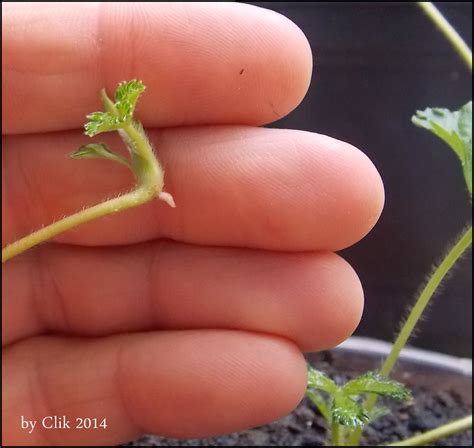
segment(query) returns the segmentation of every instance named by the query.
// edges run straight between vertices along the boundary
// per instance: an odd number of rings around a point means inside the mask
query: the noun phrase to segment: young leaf
[[[369,421],[369,416],[362,406],[345,394],[341,392],[335,395],[332,410],[332,415],[333,421],[338,423],[344,426],[353,427],[363,426],[365,424]]]
[[[449,145],[458,156],[461,162],[465,179],[469,193],[472,195],[472,101],[470,101],[459,110],[453,112],[447,109],[439,108],[428,108],[423,111],[418,111],[412,118],[412,122],[416,125],[430,131],[436,135]]]
[[[308,388],[316,389],[324,391],[332,395],[338,391],[338,387],[328,376],[321,372],[313,368],[312,366],[308,365]]]
[[[139,97],[145,89],[145,87],[142,81],[132,80],[131,81],[125,82],[125,81],[120,83],[115,93],[115,106],[121,118],[125,118],[129,119],[133,114],[137,102]]]
[[[386,378],[374,372],[368,372],[348,382],[341,388],[345,395],[358,395],[368,393],[373,393],[379,395],[388,397],[397,400],[403,401],[411,398],[411,395],[408,389],[400,383]]]
[[[95,112],[87,116],[89,121],[85,124],[85,134],[91,137],[100,133],[118,130],[122,128],[131,121],[139,96],[145,89],[144,85],[141,81],[133,80],[126,82],[124,81],[120,83],[115,93],[115,103],[113,103],[107,95],[104,88],[101,92],[101,99],[107,112]]]
[[[90,144],[84,145],[75,151],[69,154],[70,157],[75,159],[82,158],[102,158],[115,161],[125,165],[126,166],[131,169],[130,163],[123,157],[113,152],[106,144],[102,143],[92,143]]]
[[[88,121],[84,126],[86,135],[92,137],[100,133],[114,131],[120,129],[124,126],[124,120],[120,118],[115,116],[108,112],[95,112],[87,115]]]

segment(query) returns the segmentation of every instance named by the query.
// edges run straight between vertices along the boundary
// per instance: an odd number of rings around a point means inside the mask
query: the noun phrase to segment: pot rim
[[[464,375],[468,376],[472,376],[472,359],[453,356],[442,353],[411,347],[407,347],[402,350],[400,357],[401,361],[420,363],[423,364],[444,369]],[[385,357],[389,354],[392,344],[382,340],[373,338],[353,336],[331,350],[338,351],[348,351],[375,355]]]

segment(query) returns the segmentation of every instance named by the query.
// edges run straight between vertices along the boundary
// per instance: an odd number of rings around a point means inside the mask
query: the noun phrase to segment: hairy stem
[[[388,446],[423,446],[428,445],[434,442],[447,437],[456,433],[464,431],[472,428],[472,415],[462,418],[421,434],[398,442],[387,445]]]
[[[340,434],[340,426],[333,418],[332,425],[332,446],[344,446],[341,445]]]
[[[416,2],[444,35],[464,61],[471,72],[472,72],[472,52],[468,46],[458,33],[435,6],[430,2]]]
[[[462,255],[472,244],[472,226],[470,226],[448,253],[429,279],[426,285],[417,299],[410,313],[393,345],[390,353],[381,367],[380,374],[384,376],[389,376],[402,350],[405,346],[423,312],[442,281],[453,266]],[[357,428],[349,440],[351,446],[358,444],[362,433],[362,428]],[[376,395],[371,394],[366,401],[366,409],[370,412],[375,406],[377,399]]]
[[[389,355],[386,359],[379,373],[384,376],[389,376],[402,350],[406,344],[421,316],[426,307],[442,281],[457,261],[472,243],[472,226],[470,226],[448,253],[429,279],[425,287],[422,291],[403,326],[395,342]]]
[[[163,188],[164,182],[164,175],[163,170],[158,161],[146,137],[136,129],[132,124],[128,124],[123,129],[124,132],[129,140],[133,143],[134,149],[134,153],[132,156],[133,169],[137,176],[137,179],[140,185],[144,186],[153,184],[160,193]]]
[[[115,213],[130,208],[138,206],[150,200],[154,195],[154,193],[144,188],[139,188],[131,192],[110,200],[101,203],[76,213],[36,231],[27,236],[20,239],[2,249],[2,263],[31,248],[62,233],[79,225],[107,215]]]

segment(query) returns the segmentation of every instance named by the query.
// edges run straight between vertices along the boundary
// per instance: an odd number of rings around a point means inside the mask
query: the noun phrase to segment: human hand
[[[287,414],[300,402],[306,387],[306,366],[301,351],[319,350],[336,345],[352,333],[361,315],[363,295],[359,280],[350,266],[333,252],[357,242],[374,226],[383,207],[383,186],[375,168],[363,153],[343,142],[308,132],[254,128],[288,114],[303,98],[309,84],[312,67],[310,47],[300,30],[285,18],[272,12],[242,4],[165,4],[113,3],[3,4],[3,209],[3,244],[8,243],[45,224],[128,189],[133,182],[127,170],[103,160],[74,161],[65,156],[88,140],[80,129],[86,114],[99,107],[97,93],[104,85],[112,92],[119,80],[142,78],[148,89],[136,110],[165,167],[166,190],[173,194],[178,208],[171,209],[159,201],[77,228],[6,263],[3,268],[3,443],[37,445],[118,444],[146,432],[175,437],[203,437],[259,425]],[[43,417],[66,415],[72,428],[48,429],[42,427]],[[77,417],[106,419],[107,428],[75,429]],[[38,423],[34,430],[21,428],[21,417]],[[116,149],[120,142],[108,134],[100,139]]]

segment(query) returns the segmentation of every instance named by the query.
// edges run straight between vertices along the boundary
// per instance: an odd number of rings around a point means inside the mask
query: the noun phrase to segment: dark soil
[[[472,412],[472,407],[458,392],[451,390],[428,390],[422,386],[410,386],[414,399],[411,403],[397,403],[389,400],[383,404],[391,410],[391,413],[377,420],[365,429],[362,445],[379,446],[383,444],[397,441],[434,428],[449,421],[466,416]],[[184,440],[168,439],[157,436],[147,435],[125,446],[292,446],[323,446],[328,434],[324,420],[312,403],[306,397],[291,414],[275,422],[259,427],[240,432],[207,439],[192,439]],[[357,373],[347,370],[341,374],[341,368],[335,368],[331,352],[318,354],[317,368],[329,374],[336,382],[341,383],[355,376]],[[472,446],[472,432],[468,431],[439,441],[432,446]]]

